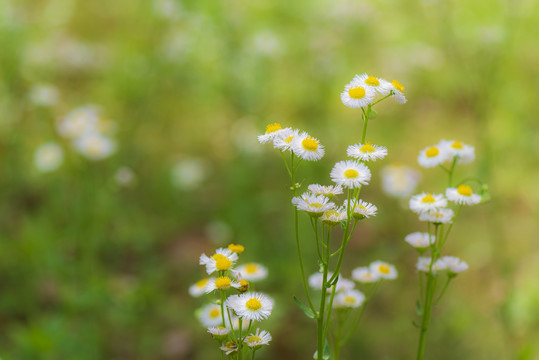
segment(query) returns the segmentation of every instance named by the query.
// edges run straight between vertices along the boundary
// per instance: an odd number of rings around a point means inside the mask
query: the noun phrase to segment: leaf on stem
[[[298,306],[304,313],[307,317],[312,319],[316,319],[316,314],[308,307],[304,304],[295,296],[294,295],[294,300]]]

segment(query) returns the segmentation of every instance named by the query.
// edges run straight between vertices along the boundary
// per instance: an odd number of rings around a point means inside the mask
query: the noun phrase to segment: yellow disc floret
[[[256,298],[250,298],[246,303],[245,305],[248,310],[254,311],[259,310],[262,306],[261,301]]]
[[[220,277],[216,278],[215,283],[216,288],[220,289],[221,290],[225,290],[231,287],[231,280],[229,277],[223,276],[225,277]]]
[[[273,123],[268,125],[267,124],[266,130],[266,134],[272,133],[274,132],[282,129],[281,125],[278,123]]]
[[[367,143],[363,145],[359,150],[364,153],[367,153],[376,151],[376,149],[369,143]]]
[[[206,286],[208,282],[209,279],[207,278],[200,280],[197,282],[196,282],[195,286],[199,288],[202,288]]]
[[[354,169],[349,169],[345,171],[344,172],[344,176],[347,178],[357,178],[359,175],[358,171]]]
[[[228,247],[229,250],[233,252],[238,254],[243,252],[245,250],[244,246],[243,246],[239,244],[229,244]]]
[[[255,335],[247,337],[246,341],[249,343],[255,343],[260,342],[263,340],[258,336]]]
[[[210,309],[209,316],[211,318],[217,318],[221,315],[220,310],[219,308],[215,308],[211,310]]]
[[[212,257],[215,261],[215,265],[217,269],[221,271],[225,270],[229,270],[232,265],[232,261],[230,259],[225,256],[221,254],[216,254]]]
[[[356,300],[356,298],[352,296],[348,296],[344,297],[344,303],[352,305],[355,304]]]
[[[463,149],[463,144],[459,141],[454,141],[451,145],[452,148],[459,149]]]
[[[372,86],[379,86],[380,84],[379,80],[375,77],[373,76],[368,76],[368,78],[364,80],[366,84]]]
[[[247,291],[249,288],[249,282],[247,280],[243,279],[242,279],[239,281],[240,285],[238,289],[242,293]]]
[[[404,90],[404,86],[397,81],[398,80],[394,80],[393,79],[392,84],[395,88],[397,90],[400,92],[403,92]]]
[[[302,147],[306,150],[311,151],[315,151],[318,149],[319,145],[319,141],[313,137],[307,136],[302,142]]]
[[[361,99],[365,97],[366,93],[365,89],[364,88],[360,86],[356,86],[349,89],[348,92],[349,96],[354,99]]]
[[[293,134],[292,136],[290,136],[284,139],[284,142],[288,144],[290,144],[294,138]]]
[[[390,267],[384,264],[381,265],[380,264],[378,268],[379,270],[382,274],[386,274],[386,275],[390,273],[391,271]]]
[[[439,153],[439,149],[437,147],[433,146],[426,150],[425,155],[428,157],[434,157],[438,155]]]
[[[424,203],[434,203],[436,201],[434,197],[433,198],[432,194],[428,194],[422,198],[421,201]]]
[[[244,266],[245,270],[245,272],[249,274],[253,274],[257,272],[258,270],[258,265],[256,264],[248,264]]]
[[[460,195],[467,196],[471,196],[472,194],[472,190],[470,186],[464,185],[459,185],[457,189],[457,191]]]

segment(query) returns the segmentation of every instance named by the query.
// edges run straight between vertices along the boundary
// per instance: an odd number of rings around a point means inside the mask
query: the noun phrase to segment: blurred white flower
[[[55,170],[62,164],[63,160],[63,151],[61,147],[57,144],[52,142],[48,142],[41,145],[36,149],[34,156],[34,163],[37,169],[41,172],[50,172]]]
[[[29,95],[30,101],[36,105],[40,106],[49,107],[57,104],[59,98],[59,94],[58,90],[55,86],[48,84],[40,83],[34,85],[30,90]]]
[[[203,162],[199,160],[195,159],[185,159],[174,164],[171,170],[172,183],[176,187],[183,190],[190,190],[198,187],[201,183],[206,177],[207,173],[207,168]]]
[[[276,57],[282,54],[282,44],[280,40],[274,32],[267,30],[258,33],[253,36],[251,40],[251,47],[253,51],[257,54],[264,56],[271,56]]]
[[[121,186],[127,186],[131,184],[132,184],[135,179],[135,175],[133,171],[128,167],[123,166],[125,167],[120,167],[115,173],[114,177],[117,184]]]
[[[384,167],[382,170],[382,188],[385,193],[391,196],[399,198],[404,198],[408,197],[414,193],[421,177],[419,172],[406,166],[394,164]]]
[[[70,139],[74,139],[87,134],[96,133],[98,130],[98,124],[100,113],[99,107],[95,105],[86,105],[79,107],[72,110],[62,119],[57,123],[57,131],[63,136]]]
[[[108,157],[114,153],[116,149],[116,145],[114,141],[98,133],[90,133],[82,136],[74,140],[74,145],[76,150],[82,155],[91,160],[99,160],[104,159]]]

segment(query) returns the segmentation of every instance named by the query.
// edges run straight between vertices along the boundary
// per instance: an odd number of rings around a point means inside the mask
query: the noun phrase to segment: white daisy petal
[[[345,161],[341,161],[335,164],[330,174],[331,179],[337,184],[347,188],[357,188],[363,185],[368,185],[371,178],[371,173],[368,167],[363,164],[356,161],[347,160]]]
[[[364,144],[358,143],[360,144],[350,145],[347,150],[347,155],[354,158],[358,159],[362,161],[374,161],[378,159],[382,159],[388,155],[387,148],[381,146],[373,145],[368,142]]]
[[[410,209],[417,214],[421,214],[429,211],[438,210],[447,206],[447,199],[441,194],[422,193],[411,197],[409,204]]]
[[[291,147],[294,154],[304,160],[311,161],[318,161],[323,157],[325,153],[324,146],[320,144],[319,140],[311,136],[306,133],[302,133],[299,135],[294,137],[292,141]]]
[[[471,187],[466,185],[461,185],[456,188],[450,188],[446,189],[446,196],[449,200],[454,202],[460,205],[473,205],[477,204],[481,202],[481,196],[473,193]]]

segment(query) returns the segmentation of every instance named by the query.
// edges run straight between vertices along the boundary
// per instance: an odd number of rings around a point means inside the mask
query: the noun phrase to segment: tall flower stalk
[[[409,203],[410,209],[419,215],[419,220],[427,222],[427,233],[418,232],[407,235],[405,241],[415,248],[420,256],[416,266],[419,273],[419,299],[417,303],[417,312],[421,319],[416,360],[422,360],[425,356],[427,338],[433,308],[443,298],[450,283],[458,274],[468,269],[468,264],[459,258],[451,256],[442,256],[443,248],[447,241],[455,221],[463,206],[475,205],[487,198],[486,187],[479,181],[481,195],[474,192],[470,186],[466,184],[470,179],[460,181],[457,187],[453,187],[455,169],[458,164],[464,164],[472,162],[475,157],[474,148],[459,141],[450,141],[442,140],[438,144],[423,149],[418,156],[418,161],[421,166],[428,168],[439,167],[447,174],[448,187],[444,194],[424,193],[413,196]]]
[[[387,154],[387,148],[366,142],[368,124],[375,114],[373,107],[380,102],[390,97],[401,103],[407,102],[403,93],[404,87],[396,81],[388,82],[382,79],[364,74],[355,76],[341,94],[341,101],[348,107],[360,109],[363,123],[360,143],[348,147],[347,155],[355,160],[338,161],[331,171],[330,176],[335,185],[327,186],[313,184],[308,187],[308,191],[298,195],[297,171],[302,161],[318,161],[324,156],[325,150],[318,139],[296,129],[282,128],[280,124],[269,124],[264,135],[257,137],[261,143],[271,142],[281,153],[284,164],[290,179],[290,187],[294,209],[294,229],[299,268],[306,304],[294,296],[295,301],[308,318],[315,320],[317,345],[314,359],[338,358],[341,347],[347,342],[362,316],[365,305],[381,280],[396,278],[396,271],[392,265],[381,262],[372,263],[356,280],[360,283],[367,295],[356,289],[353,281],[345,279],[340,275],[346,248],[352,238],[358,224],[363,220],[376,214],[376,207],[360,199],[361,190],[371,180],[371,173],[366,163],[384,158]],[[307,214],[312,225],[314,244],[317,256],[318,272],[310,276],[307,283],[305,261],[302,252],[299,229],[299,211]],[[351,324],[343,319],[349,310],[358,313],[357,321]],[[309,287],[319,291],[319,300],[315,299],[311,293]],[[342,204],[338,206],[334,199],[341,195],[345,198]],[[343,234],[337,236],[339,227]],[[334,244],[336,236],[341,240]]]

